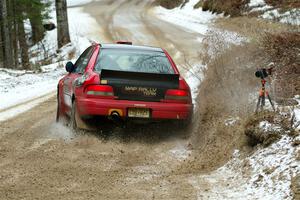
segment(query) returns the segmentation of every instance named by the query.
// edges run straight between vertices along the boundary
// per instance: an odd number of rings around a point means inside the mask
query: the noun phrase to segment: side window
[[[92,55],[93,51],[93,47],[92,46],[88,48],[81,54],[81,55],[78,59],[75,64],[76,67],[74,72],[77,73],[82,73],[84,72],[87,65]]]

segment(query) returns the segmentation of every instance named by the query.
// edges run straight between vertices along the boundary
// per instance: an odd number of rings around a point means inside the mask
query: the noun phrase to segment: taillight
[[[179,80],[179,88],[177,89],[171,89],[167,90],[165,94],[165,98],[161,101],[163,102],[172,103],[191,103],[192,101],[191,96],[190,89],[188,85],[184,79],[180,77]]]
[[[86,94],[91,97],[107,98],[112,99],[114,98],[114,94],[113,89],[111,86],[105,85],[90,85],[92,86],[88,86],[86,90]]]
[[[189,91],[185,90],[175,89],[170,89],[166,91],[164,102],[179,102],[186,103],[190,102],[190,95]]]

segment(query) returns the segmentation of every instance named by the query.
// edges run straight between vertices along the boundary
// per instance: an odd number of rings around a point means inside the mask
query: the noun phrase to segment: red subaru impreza
[[[57,113],[57,121],[63,116],[70,116],[70,123],[73,128],[83,128],[84,119],[99,116],[103,116],[111,118],[118,118],[125,121],[130,120],[145,119],[150,121],[175,120],[182,124],[186,124],[190,121],[193,111],[193,107],[190,88],[186,82],[180,75],[178,70],[174,62],[170,56],[164,49],[144,46],[135,46],[128,42],[119,42],[116,44],[94,44],[84,51],[75,64],[69,61],[66,65],[66,71],[69,73],[59,81],[57,95],[58,102]]]

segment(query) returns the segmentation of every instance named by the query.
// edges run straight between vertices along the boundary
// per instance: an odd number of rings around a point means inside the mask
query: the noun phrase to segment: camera
[[[259,69],[259,70],[255,72],[255,76],[258,78],[259,78],[263,79],[268,77],[269,74],[268,73],[266,69],[264,67],[263,69]]]
[[[260,69],[255,72],[255,76],[258,78],[264,79],[266,78],[270,75],[272,75],[273,69],[274,68],[265,69],[267,68],[262,68]]]

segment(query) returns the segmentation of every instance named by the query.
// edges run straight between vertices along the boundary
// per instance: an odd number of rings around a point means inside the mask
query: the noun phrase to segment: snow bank
[[[161,19],[185,28],[185,30],[202,34],[204,35],[209,29],[208,24],[209,23],[213,20],[217,18],[218,16],[209,12],[205,12],[201,10],[203,9],[194,9],[194,5],[198,3],[198,0],[190,0],[182,9],[180,8],[179,7],[171,10],[166,9],[160,6],[155,8],[154,10],[158,17]]]
[[[50,93],[53,93],[56,89],[57,84],[58,80],[66,71],[62,68],[58,68],[58,63],[50,65],[51,67],[55,67],[55,69],[48,72],[41,73],[37,73],[25,72],[22,75],[21,72],[12,70],[8,71],[4,69],[0,69],[0,94],[1,98],[0,105],[0,111],[7,108],[30,100],[34,98],[40,97]]]

